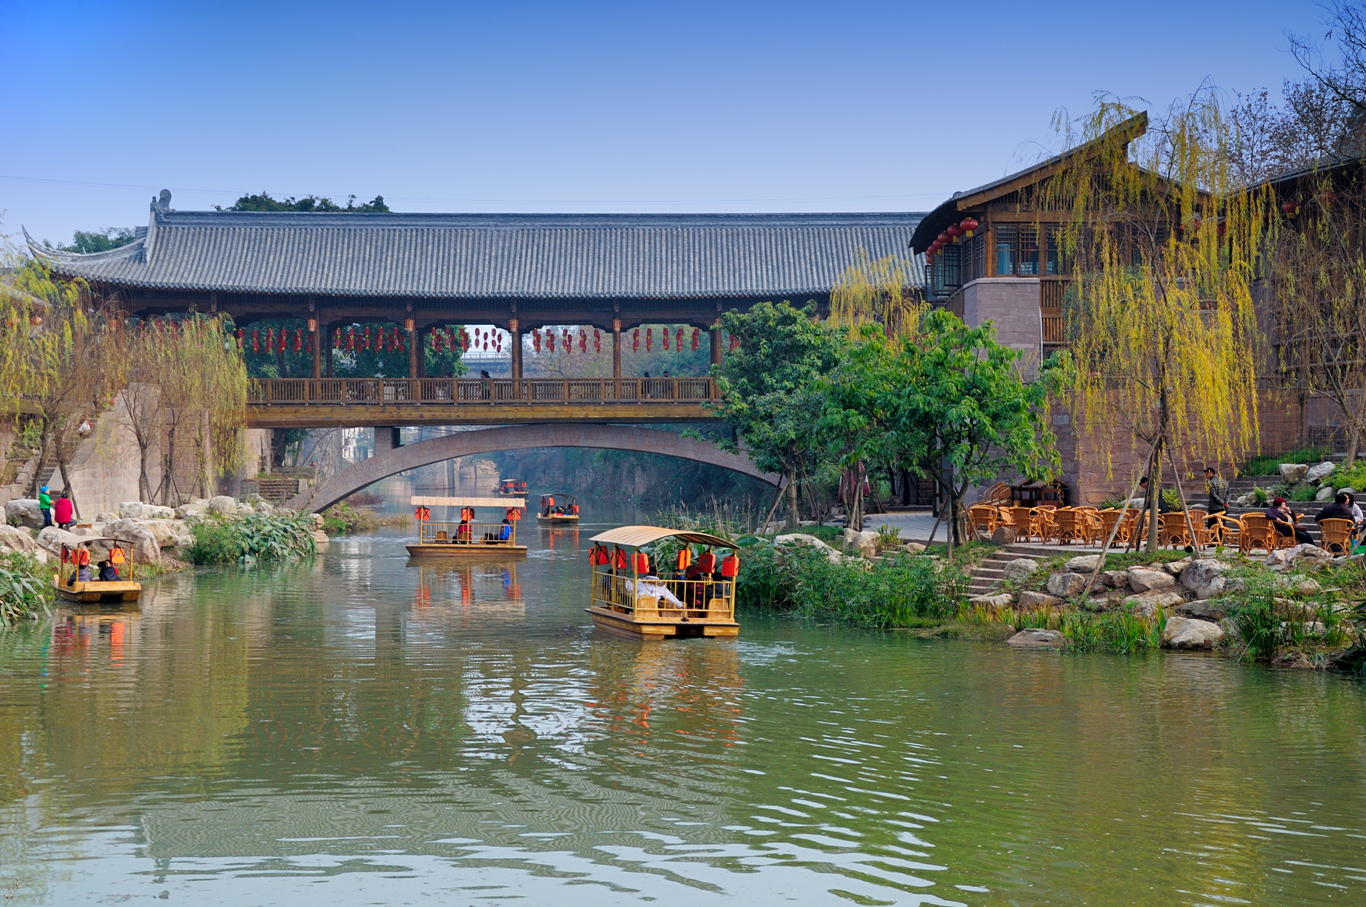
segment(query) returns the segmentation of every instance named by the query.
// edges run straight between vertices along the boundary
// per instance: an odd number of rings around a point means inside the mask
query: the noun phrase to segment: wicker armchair
[[[1296,543],[1295,536],[1284,536],[1277,533],[1269,518],[1263,513],[1247,513],[1242,517],[1243,531],[1240,537],[1240,551],[1249,552],[1260,549],[1265,551],[1269,554],[1280,548],[1293,547]]]
[[[1094,537],[1095,527],[1089,513],[1071,508],[1062,508],[1053,512],[1052,517],[1053,536],[1060,545],[1074,543],[1089,544]]]
[[[1320,547],[1329,552],[1336,555],[1345,555],[1352,549],[1354,524],[1350,519],[1329,518],[1323,520],[1319,523],[1320,535]]]
[[[994,532],[998,525],[998,513],[996,507],[986,504],[976,504],[968,507],[968,518],[970,526],[978,533],[982,533],[989,537]]]
[[[1121,545],[1128,544],[1130,540],[1137,521],[1137,512],[1131,509],[1123,512],[1116,509],[1100,510],[1097,515],[1100,526],[1098,534],[1102,542],[1109,539],[1112,532],[1114,532],[1114,544]],[[1119,524],[1117,532],[1115,524]],[[1121,523],[1121,514],[1123,518]]]

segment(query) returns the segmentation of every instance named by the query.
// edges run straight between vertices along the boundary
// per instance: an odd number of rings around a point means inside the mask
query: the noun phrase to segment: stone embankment
[[[1233,555],[1226,557],[1189,557],[1179,560],[1098,571],[1100,554],[1084,554],[1072,557],[1058,568],[1044,574],[1039,565],[1043,556],[1057,557],[1058,551],[1035,548],[1023,551],[1012,545],[998,553],[975,576],[974,594],[968,602],[1004,617],[1012,612],[1064,611],[1071,608],[1093,612],[1123,612],[1146,621],[1165,620],[1161,646],[1171,649],[1208,650],[1220,647],[1237,631],[1229,619],[1243,580],[1229,574],[1236,567],[1261,567],[1277,576],[1275,582],[1286,602],[1317,597],[1324,588],[1310,573],[1359,558],[1335,557],[1317,546],[1306,544],[1278,551],[1260,561]],[[1057,630],[1029,629],[1016,634],[1009,642],[1020,647],[1062,647],[1065,639]],[[1094,574],[1090,595],[1083,595]]]
[[[92,521],[79,521],[70,531],[43,524],[41,512],[36,499],[14,499],[5,504],[5,525],[0,526],[0,549],[22,552],[45,562],[49,556],[59,557],[63,543],[70,548],[86,538],[113,537],[130,542],[133,559],[142,564],[159,564],[164,556],[182,555],[194,542],[193,522],[211,514],[231,518],[260,513],[284,512],[259,497],[240,502],[229,496],[218,496],[210,499],[193,499],[176,508],[134,501],[121,503],[117,511],[100,512]],[[328,548],[328,537],[321,531],[322,516],[315,514],[313,537],[319,554]]]

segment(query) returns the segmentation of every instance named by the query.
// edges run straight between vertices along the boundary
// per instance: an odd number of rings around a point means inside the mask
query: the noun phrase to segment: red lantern
[[[698,349],[700,332],[698,328],[694,326],[691,339],[691,348],[694,352]]]
[[[948,244],[951,239],[950,235],[946,231],[940,233],[936,239],[941,247]]]
[[[354,352],[356,349],[357,341],[356,332],[354,326],[348,327],[346,348],[348,352]]]
[[[238,347],[241,351],[244,347],[244,343],[245,333],[242,329],[238,329],[236,333],[238,343]]]
[[[683,348],[683,328],[679,327],[676,332],[675,341],[675,348],[676,352],[682,352]]]
[[[594,346],[595,352],[600,352],[601,350],[600,334],[599,329],[595,328],[594,331]]]
[[[253,329],[251,334],[252,338],[252,349],[253,353],[259,353],[259,334],[257,329]]]
[[[579,328],[579,344],[581,353],[586,353],[587,349],[587,336],[586,332],[583,328]]]
[[[652,350],[652,342],[653,330],[651,327],[647,327],[646,332],[646,348],[647,352]]]
[[[568,329],[563,329],[563,345],[566,353],[572,353],[573,349],[573,345],[572,336]]]
[[[288,343],[287,331],[282,327],[279,333],[278,344],[279,351],[283,353],[287,350],[287,341]]]
[[[362,347],[363,351],[369,352],[372,348],[371,326],[367,325],[364,329],[362,340]]]
[[[303,343],[302,330],[297,328],[296,327],[295,336],[295,346],[294,351],[297,353],[302,351]]]
[[[735,335],[731,335],[729,349],[733,351],[733,350],[737,349],[740,345],[739,339]]]
[[[539,354],[541,350],[541,336],[539,330],[533,330],[532,332],[533,344],[535,352]]]
[[[638,328],[633,330],[633,343],[632,348],[633,352],[639,350],[640,333]]]
[[[546,330],[546,343],[548,352],[553,353],[555,350],[555,336],[552,330]]]
[[[664,329],[662,332],[662,346],[665,351],[670,350],[670,333],[668,329]]]
[[[1298,202],[1289,199],[1282,202],[1280,206],[1282,212],[1289,216],[1295,216],[1298,212],[1300,207]]]
[[[316,333],[310,332],[307,336],[305,347],[305,351],[311,354],[313,351]]]
[[[963,230],[956,224],[947,228],[946,232],[951,238],[956,239],[963,235]]]
[[[972,237],[980,225],[976,218],[968,217],[961,221],[959,225],[966,237]]]
[[[470,337],[468,331],[462,327],[460,334],[460,345],[462,352],[468,351],[470,348]]]

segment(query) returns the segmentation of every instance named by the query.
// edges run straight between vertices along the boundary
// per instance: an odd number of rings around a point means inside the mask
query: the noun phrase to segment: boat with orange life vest
[[[419,527],[417,543],[405,546],[412,557],[496,558],[525,558],[528,547],[517,543],[516,533],[526,501],[520,498],[497,498],[413,496],[410,501],[416,507],[414,515]],[[432,506],[459,507],[460,522],[431,521]],[[479,521],[476,508],[496,508],[502,511],[501,522]]]
[[[735,618],[735,593],[740,561],[735,543],[710,533],[637,525],[616,528],[593,536],[589,555],[592,577],[589,613],[597,627],[612,634],[638,639],[657,639],[686,637],[738,637],[739,625]],[[664,570],[661,560],[672,567]]]
[[[499,483],[494,489],[493,494],[500,497],[507,497],[524,498],[528,490],[528,484],[525,482],[504,478]]]
[[[143,587],[135,578],[135,567],[132,554],[133,544],[130,540],[107,537],[83,538],[73,546],[62,545],[59,568],[53,577],[54,588],[58,595],[70,602],[84,604],[130,603],[138,601]],[[96,565],[108,561],[119,578],[115,580],[101,580]],[[81,569],[90,569],[92,580],[79,579]]]
[[[579,507],[576,496],[565,492],[555,492],[541,496],[537,517],[538,524],[545,526],[577,526],[579,522]]]

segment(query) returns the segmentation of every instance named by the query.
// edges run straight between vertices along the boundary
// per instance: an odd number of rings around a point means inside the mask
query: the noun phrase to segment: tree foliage
[[[821,407],[819,380],[830,373],[838,363],[838,335],[816,319],[814,303],[798,309],[785,302],[776,305],[762,302],[746,313],[728,312],[722,316],[722,328],[739,340],[739,348],[730,351],[714,372],[722,399],[714,410],[735,429],[745,452],[760,469],[781,474],[787,483],[790,525],[798,521],[798,481],[820,468],[824,449],[815,428]]]
[[[226,208],[215,206],[216,210],[223,211],[298,212],[382,213],[391,212],[381,196],[377,195],[373,200],[355,205],[356,195],[349,196],[345,207],[336,204],[330,198],[310,195],[299,198],[291,197],[276,200],[267,192],[263,191],[258,194],[243,195],[232,205]]]
[[[102,230],[92,231],[75,230],[71,244],[57,246],[62,251],[78,253],[92,253],[108,251],[128,244],[136,240],[136,231],[132,228],[120,228],[110,227]]]
[[[1044,207],[1070,212],[1061,243],[1075,264],[1066,313],[1070,349],[1069,398],[1077,419],[1110,459],[1117,434],[1148,446],[1149,475],[1159,476],[1164,450],[1179,448],[1212,460],[1235,461],[1257,441],[1256,324],[1251,293],[1261,251],[1274,224],[1269,193],[1243,187],[1229,163],[1230,126],[1213,93],[1203,93],[1174,108],[1142,140],[1129,144],[1133,134],[1117,127],[1137,115],[1124,104],[1105,100],[1081,124],[1082,154],[1046,187]],[[1148,542],[1155,546],[1156,519]]]
[[[837,327],[856,328],[866,324],[879,324],[887,335],[894,337],[916,330],[925,306],[913,277],[914,269],[912,262],[894,255],[871,261],[865,249],[859,249],[854,263],[844,271],[832,290],[831,301],[831,323]]]

